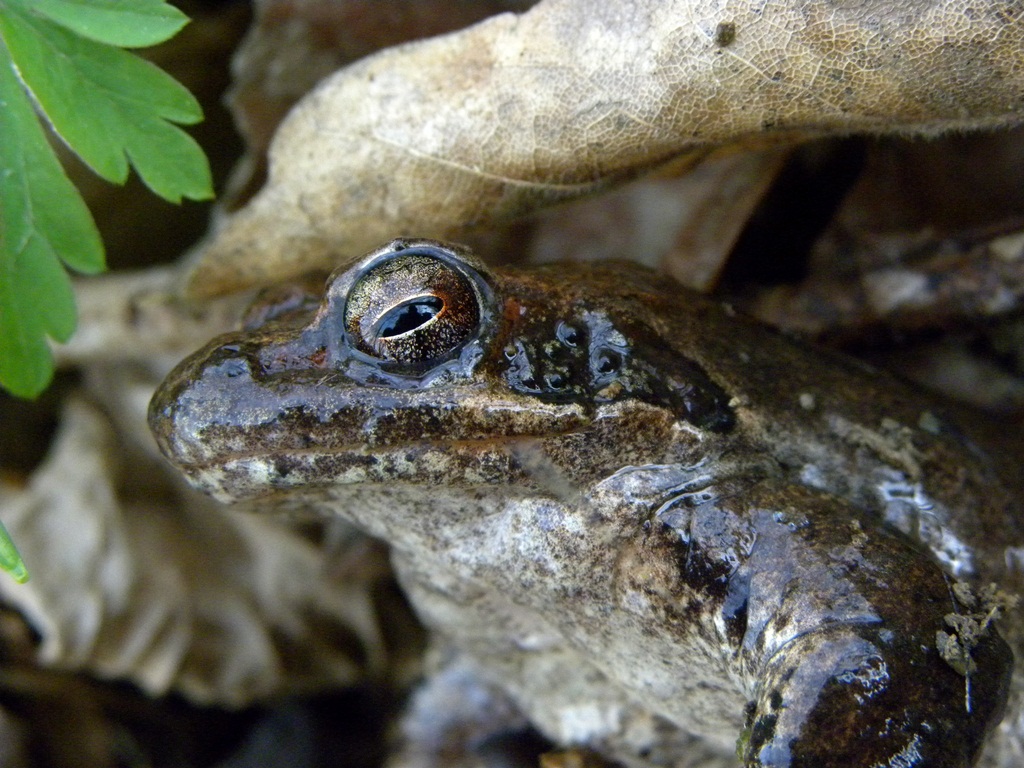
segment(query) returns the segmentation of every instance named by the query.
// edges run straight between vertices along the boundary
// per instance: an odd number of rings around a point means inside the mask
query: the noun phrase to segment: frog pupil
[[[408,333],[422,326],[438,315],[444,307],[444,303],[439,297],[421,297],[393,308],[383,315],[378,326],[378,338],[389,338]]]

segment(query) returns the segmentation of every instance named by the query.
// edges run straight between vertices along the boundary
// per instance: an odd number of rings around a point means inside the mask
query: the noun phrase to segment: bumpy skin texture
[[[1001,637],[984,621],[960,671],[936,638],[967,608],[952,582],[1003,578],[1004,549],[1020,541],[1011,495],[980,451],[918,396],[877,372],[811,352],[635,266],[563,266],[499,274],[486,269],[464,250],[427,241],[394,241],[331,280],[317,310],[292,296],[278,308],[256,312],[248,329],[212,342],[176,368],[154,397],[149,418],[163,452],[198,486],[225,500],[265,496],[273,507],[315,506],[350,519],[392,545],[396,568],[424,622],[501,688],[536,726],[556,742],[587,745],[631,766],[675,765],[674,745],[690,733],[723,752],[736,749],[745,767],[970,766],[1005,705],[1012,657]]]

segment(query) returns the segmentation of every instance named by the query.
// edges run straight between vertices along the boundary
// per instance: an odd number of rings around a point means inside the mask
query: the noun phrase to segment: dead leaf
[[[773,148],[760,151],[740,152],[709,160],[686,175],[666,179],[656,173],[606,193],[538,213],[526,259],[534,263],[628,258],[670,275],[684,285],[704,293],[713,289],[741,232],[789,157],[789,148]]]
[[[269,696],[349,685],[384,663],[381,630],[371,596],[374,575],[384,569],[363,569],[363,580],[329,573],[321,546],[285,525],[236,507],[227,509],[196,493],[180,498],[154,477],[144,455],[125,456],[125,446],[98,409],[79,397],[68,402],[54,447],[25,490],[0,489],[3,518],[33,575],[24,586],[0,579],[0,595],[23,615],[39,634],[39,660],[47,666],[129,681],[153,695],[176,691],[197,702],[236,706]],[[362,535],[348,539],[354,552],[364,551]]]
[[[847,350],[960,401],[1008,416],[1024,414],[1024,346],[1020,316],[1024,301],[1024,190],[1019,182],[1024,172],[1024,130],[1017,129],[924,141],[880,140],[867,147],[863,170],[799,264],[799,270],[786,280],[765,271],[761,283],[755,278],[727,298],[740,309],[758,317],[769,324]],[[778,211],[772,220],[792,224],[800,209]]]
[[[967,322],[1017,313],[1024,302],[1024,229],[975,237],[937,238],[926,232],[914,240],[905,235],[899,240],[902,247],[916,246],[912,254],[903,254],[899,260],[818,274],[798,285],[763,289],[743,308],[771,325],[811,336],[856,336],[873,326],[909,333],[925,329],[956,328]],[[896,248],[886,248],[886,239],[880,236],[857,245],[866,253],[881,254]]]
[[[61,367],[94,364],[98,362],[137,362],[165,373],[184,356],[212,337],[237,327],[238,319],[251,296],[237,295],[214,301],[189,301],[181,296],[177,285],[180,275],[171,267],[154,267],[147,270],[109,273],[97,276],[79,278],[74,282],[78,316],[78,328],[68,343],[54,346],[54,357]]]
[[[255,20],[233,59],[233,84],[227,98],[239,131],[246,140],[247,153],[237,168],[221,201],[230,210],[245,202],[266,178],[266,151],[274,131],[289,109],[321,79],[355,60],[388,46],[456,30],[502,11],[527,9],[536,0],[392,0],[384,5],[377,0],[257,0],[253,4]]]
[[[1024,20],[1018,0],[966,3],[941,0],[867,0],[855,3],[820,0],[724,5],[716,0],[601,2],[594,0],[546,0],[524,14],[500,14],[461,32],[389,49],[355,63],[325,81],[293,110],[273,141],[269,182],[250,204],[226,220],[192,269],[189,286],[194,293],[210,295],[335,265],[399,234],[454,238],[470,229],[588,193],[688,153],[696,159],[711,146],[760,136],[779,142],[798,136],[856,132],[928,134],[1020,122],[1022,115]]]

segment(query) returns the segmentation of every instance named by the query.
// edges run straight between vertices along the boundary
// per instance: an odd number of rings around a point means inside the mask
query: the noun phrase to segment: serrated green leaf
[[[189,22],[187,15],[162,0],[4,0],[0,5],[20,6],[22,10],[42,15],[83,37],[102,43],[125,47],[144,47],[154,45],[170,38]]]
[[[5,526],[0,521],[0,568],[6,571],[19,583],[25,583],[29,577],[27,569]]]
[[[163,198],[179,203],[181,198],[202,199],[212,198],[212,183],[206,158],[197,145],[168,123],[192,124],[203,118],[199,104],[186,89],[154,65],[115,47],[83,38],[42,17],[26,12],[22,6],[8,4],[5,12],[0,13],[0,32],[14,60],[19,75],[57,132],[80,157],[102,177],[121,184],[126,178],[130,159],[145,184]],[[175,171],[166,173],[165,143],[173,136],[170,147],[176,162]]]
[[[60,261],[84,272],[99,272],[104,266],[102,243],[87,207],[64,173],[15,74],[8,50],[0,43],[0,384],[18,396],[33,397],[43,390],[52,376],[53,365],[46,337],[65,342],[75,328],[74,298],[69,279]]]

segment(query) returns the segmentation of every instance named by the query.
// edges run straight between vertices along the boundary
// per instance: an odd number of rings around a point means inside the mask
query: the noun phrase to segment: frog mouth
[[[456,484],[468,486],[506,485],[517,482],[530,483],[531,472],[523,465],[542,463],[528,458],[542,454],[541,443],[578,431],[582,420],[570,419],[562,423],[549,423],[543,432],[451,437],[425,432],[414,439],[401,439],[384,443],[376,441],[329,442],[309,431],[285,440],[255,439],[256,448],[243,448],[260,430],[244,429],[232,440],[224,426],[210,426],[199,436],[173,435],[168,442],[160,441],[164,453],[186,476],[191,484],[223,501],[233,501],[289,491],[355,484],[372,485],[415,484],[422,486]],[[218,433],[223,442],[234,446],[220,452],[211,450],[210,433]],[[195,445],[202,445],[203,457],[196,456]]]
[[[363,446],[319,452],[314,450],[255,453],[226,457],[201,464],[179,464],[191,484],[221,501],[230,502],[283,494],[316,496],[326,489],[348,486],[382,487],[417,486],[507,487],[511,485],[536,485],[535,472],[523,458],[542,454],[538,439],[523,436],[506,441],[474,440],[409,443],[369,449]]]

